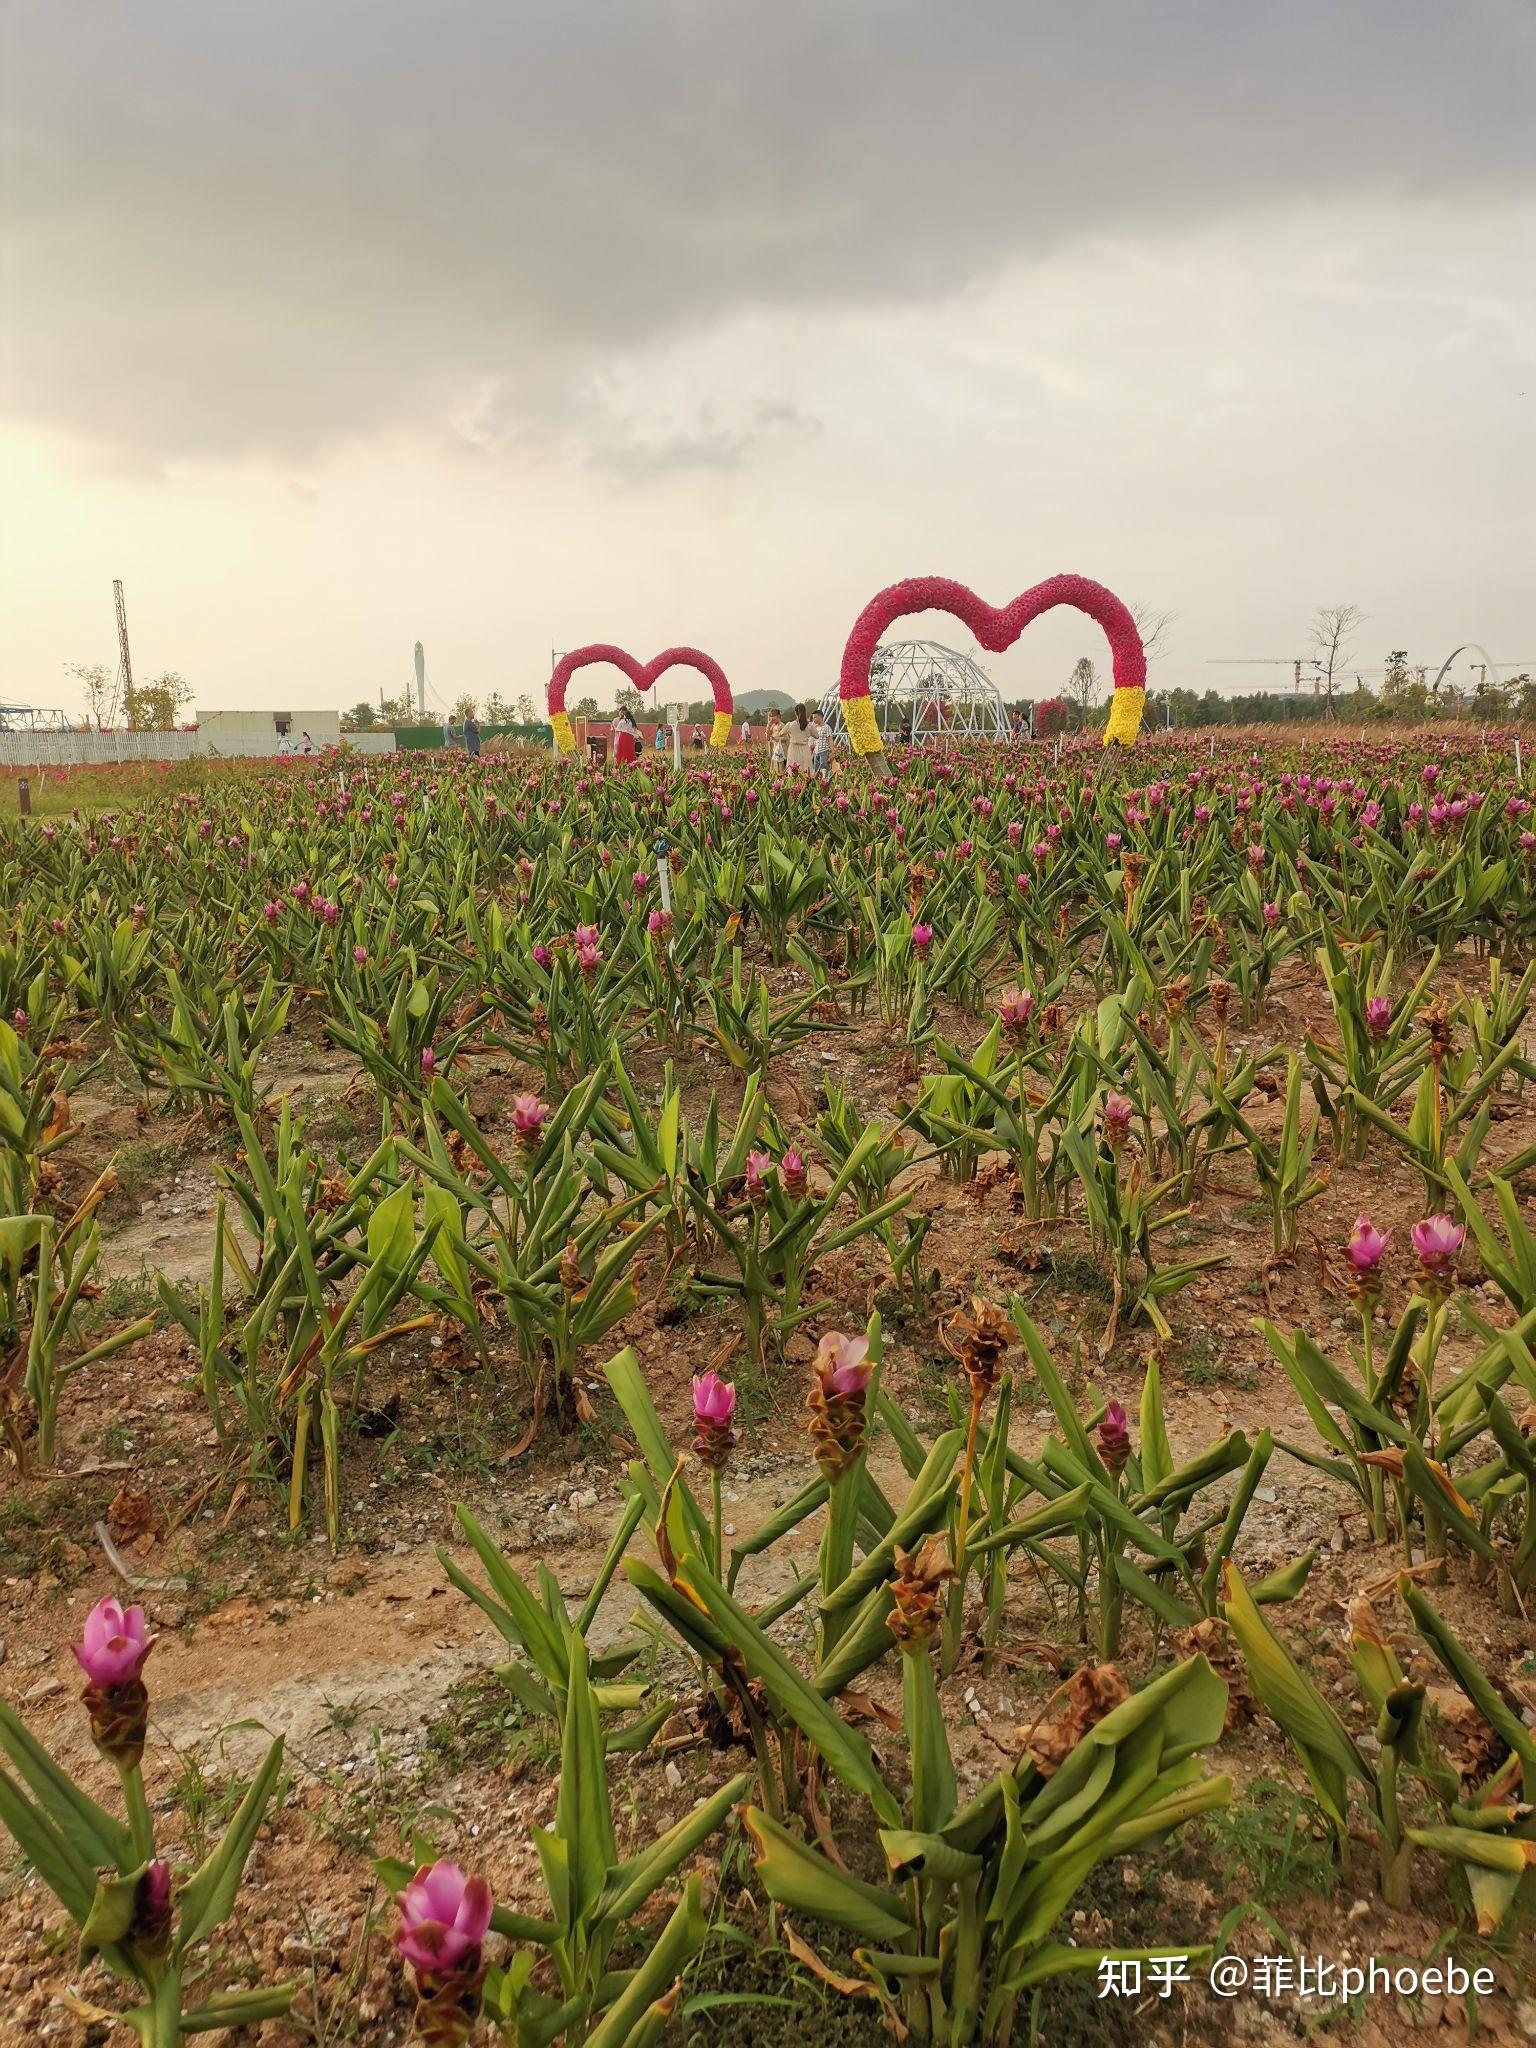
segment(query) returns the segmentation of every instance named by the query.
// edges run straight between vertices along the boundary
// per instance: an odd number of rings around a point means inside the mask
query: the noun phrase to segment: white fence
[[[275,735],[254,736],[249,739],[192,732],[35,732],[0,733],[0,767],[11,769],[100,765],[142,761],[177,761],[195,758],[274,758],[280,753]],[[394,732],[348,734],[343,737],[348,747],[365,754],[385,754],[395,751]]]

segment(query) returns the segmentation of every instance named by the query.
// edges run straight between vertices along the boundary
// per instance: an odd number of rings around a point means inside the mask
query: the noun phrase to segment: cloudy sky
[[[820,692],[865,599],[904,574],[953,574],[999,602],[1054,569],[1076,569],[1177,618],[1154,680],[1249,688],[1269,677],[1211,660],[1300,653],[1314,607],[1348,599],[1369,613],[1355,658],[1374,668],[1394,646],[1433,663],[1471,637],[1502,659],[1536,660],[1536,142],[1536,9],[1531,0],[1081,0],[1056,10],[1007,0],[0,0],[0,699],[71,703],[65,663],[115,659],[110,580],[126,581],[137,671],[182,670],[203,706],[348,703],[405,684],[418,636],[440,695],[538,692],[554,648],[613,638],[640,652],[688,639],[714,652],[738,686]],[[1052,618],[992,666],[1008,691],[1055,689],[1096,629]]]

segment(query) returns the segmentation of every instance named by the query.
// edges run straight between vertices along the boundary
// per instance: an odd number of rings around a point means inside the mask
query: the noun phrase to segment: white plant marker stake
[[[1523,785],[1523,779],[1521,741],[1517,735],[1514,742],[1514,763],[1516,780]]]
[[[672,720],[672,728],[674,767],[680,773],[682,765],[682,754],[681,717],[680,713],[674,713]]]

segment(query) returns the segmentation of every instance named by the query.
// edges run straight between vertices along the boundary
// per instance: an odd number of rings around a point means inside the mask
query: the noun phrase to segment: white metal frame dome
[[[897,742],[906,723],[915,743],[934,738],[968,738],[1007,742],[1011,736],[1010,721],[997,685],[970,656],[931,640],[910,640],[882,644],[871,663],[870,694],[883,743]],[[834,739],[841,743],[847,737],[838,690],[834,684],[820,705]]]

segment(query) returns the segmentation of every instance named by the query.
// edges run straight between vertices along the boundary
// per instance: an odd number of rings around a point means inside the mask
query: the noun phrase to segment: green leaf
[[[222,1923],[233,1909],[244,1868],[278,1779],[283,1757],[283,1737],[275,1740],[221,1840],[178,1895],[179,1928],[174,1951],[178,1960]]]
[[[758,1849],[754,1867],[769,1897],[776,1903],[835,1925],[867,1941],[886,1943],[911,1941],[913,1931],[900,1894],[865,1883],[839,1868],[756,1807],[745,1807],[742,1818]]]
[[[90,1908],[80,1932],[80,1956],[84,1961],[101,1951],[116,1948],[124,1941],[133,1923],[137,1891],[145,1866],[130,1874],[98,1880]]]
[[[22,1780],[26,1783],[80,1865],[89,1872],[87,1901],[98,1869],[109,1866],[123,1873],[136,1862],[130,1830],[83,1792],[32,1735],[10,1707],[0,1701],[0,1743]]]
[[[679,1903],[660,1934],[651,1941],[638,1968],[600,2022],[587,2034],[585,2048],[625,2048],[636,2041],[649,2039],[653,2033],[652,2010],[703,1944],[708,1927],[701,1907],[702,1879],[696,1874],[688,1879]]]
[[[802,1675],[695,1557],[690,1556],[679,1563],[678,1584],[699,1601],[715,1626],[739,1652],[751,1675],[762,1684],[777,1713],[795,1722],[830,1768],[869,1800],[879,1820],[890,1827],[900,1825],[901,1813],[894,1796],[880,1775],[868,1741],[841,1718],[807,1683]]]
[[[683,1819],[648,1845],[644,1851],[613,1869],[595,1916],[617,1924],[634,1916],[656,1890],[722,1824],[753,1781],[750,1772],[737,1775]]]
[[[1320,1802],[1336,1828],[1342,1833],[1348,1826],[1348,1783],[1353,1778],[1375,1793],[1375,1776],[1340,1720],[1265,1621],[1237,1567],[1229,1560],[1225,1568],[1224,1612],[1245,1658],[1257,1695],[1295,1747]]]
[[[255,2026],[272,2019],[282,2018],[288,2013],[297,1989],[295,1984],[229,1991],[181,2014],[179,2024],[183,2035]]]

